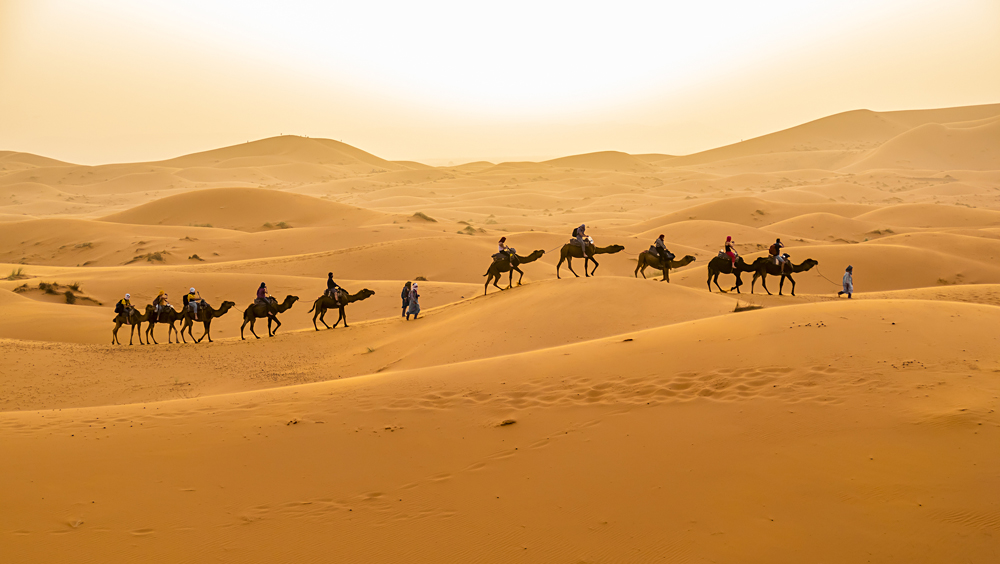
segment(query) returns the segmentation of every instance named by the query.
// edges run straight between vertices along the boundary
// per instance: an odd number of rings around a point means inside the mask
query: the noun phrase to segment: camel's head
[[[624,250],[625,248],[624,246],[615,244],[616,245],[611,245],[607,247],[606,248],[606,254],[612,254],[620,252]]]
[[[535,250],[526,258],[530,258],[534,260],[539,258],[545,254],[545,250]]]
[[[817,260],[811,259],[807,259],[803,261],[804,262],[800,265],[803,269],[804,270],[808,270],[819,264]]]
[[[685,265],[689,264],[696,261],[696,257],[692,255],[686,255],[686,256],[682,258],[679,262]]]
[[[220,310],[227,310],[235,306],[235,302],[231,301],[225,301],[220,305]]]
[[[295,301],[299,300],[298,296],[289,295],[285,297],[284,303],[290,305],[294,304]]]
[[[358,299],[363,300],[375,295],[375,291],[370,289],[364,288],[358,294]]]

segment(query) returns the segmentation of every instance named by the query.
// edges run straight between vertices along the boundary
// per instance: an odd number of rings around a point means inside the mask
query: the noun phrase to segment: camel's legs
[[[664,268],[663,271],[663,277],[661,281],[667,281],[669,284],[669,268]]]
[[[557,264],[557,279],[561,279],[559,272],[560,267],[564,261],[566,259],[565,258],[561,256],[559,261]]]
[[[321,314],[319,315],[319,319],[321,323],[323,323],[326,328],[329,329],[330,327],[329,325],[325,323],[325,313],[328,311],[325,309],[323,309]]]
[[[518,286],[522,285],[521,282],[521,281],[523,278],[523,272],[518,269],[520,268],[515,267],[515,271],[516,269],[518,273],[519,271],[519,277]]]
[[[333,327],[336,328],[343,319],[344,325],[345,328],[349,327],[347,323],[346,314],[344,307],[340,305],[338,319]]]
[[[575,277],[579,277],[578,276],[575,272],[572,267],[572,258],[571,256],[567,256],[566,261],[568,269],[573,273]],[[558,277],[558,265],[557,267],[557,279]],[[585,266],[586,268],[586,263]]]
[[[762,283],[762,287],[764,288],[768,295],[774,295],[767,289],[766,285],[766,281],[767,273],[765,272],[761,272],[763,273],[755,274],[755,276],[760,276],[760,279]]]
[[[156,324],[153,323],[148,323],[146,331],[146,339],[149,344],[152,340],[152,344],[159,344],[155,339],[155,334],[153,334],[153,330]]]
[[[707,281],[708,289],[711,293],[712,278],[713,272],[711,268],[709,268],[708,271],[708,276]]]
[[[740,288],[742,285],[741,274],[739,270],[737,270],[734,272],[736,280],[735,285],[730,291],[735,290],[738,294],[741,293]]]
[[[721,293],[728,293],[720,287],[718,283],[718,278],[721,273],[719,272],[715,272],[712,280]],[[709,286],[709,290],[710,288],[712,286]]]
[[[782,275],[782,282],[779,286],[779,295],[781,295],[781,285],[783,285],[784,278],[787,277],[789,281],[791,281],[792,285],[791,294],[793,296],[795,296],[795,282],[791,274],[786,274],[788,275]]]
[[[208,320],[203,322],[204,332],[202,336],[198,338],[195,342],[199,344],[207,335],[210,343],[213,342],[210,336],[210,320]]]
[[[278,329],[281,325],[281,322],[275,317],[268,316],[268,326],[269,336],[274,337]],[[271,323],[272,319],[274,321],[275,325],[273,332],[272,333],[271,327]]]
[[[244,327],[249,323],[251,332],[255,338],[259,339],[254,330],[255,321],[255,317],[252,316],[248,319],[245,318],[243,325],[241,327],[241,340],[245,340],[244,333]]]
[[[591,270],[590,275],[594,275],[596,271],[599,266],[599,264],[593,256],[587,258],[587,260],[592,261],[595,265],[593,269]],[[586,261],[585,263],[585,271],[586,269]]]
[[[498,283],[500,278],[500,274],[498,273],[492,278],[492,282],[495,287],[499,290],[503,290],[502,288],[498,286]]]

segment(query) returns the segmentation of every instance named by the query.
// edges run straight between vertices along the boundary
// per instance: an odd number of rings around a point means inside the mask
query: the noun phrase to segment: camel
[[[488,277],[484,286],[484,296],[488,291],[488,287],[491,282],[499,289],[502,290],[497,284],[503,272],[509,272],[509,278],[508,289],[512,287],[512,275],[515,270],[519,273],[519,279],[518,284],[520,287],[523,273],[518,267],[519,265],[536,261],[544,255],[545,250],[537,250],[526,256],[522,256],[515,254],[509,260],[504,257],[500,257],[495,259],[484,276]]]
[[[648,267],[654,268],[662,271],[663,275],[662,281],[667,281],[669,284],[669,270],[683,267],[695,261],[695,257],[691,255],[687,255],[680,260],[670,260],[665,265],[659,256],[648,251],[644,251],[639,254],[637,258],[637,265],[634,274],[636,278],[640,272],[645,277],[644,270]]]
[[[734,274],[736,278],[736,285],[729,290],[735,290],[740,293],[740,287],[742,284],[741,273],[746,272],[755,272],[759,262],[767,259],[763,257],[757,259],[751,264],[747,265],[742,257],[738,257],[734,268],[729,258],[716,256],[709,261],[708,268],[708,288],[710,292],[713,281],[721,293],[727,293],[718,284],[718,278],[720,274]]]
[[[348,326],[344,308],[347,304],[364,300],[374,295],[375,291],[366,288],[352,295],[342,288],[339,295],[339,301],[325,294],[314,301],[313,307],[308,311],[311,313],[315,310],[313,317],[314,328],[318,331],[316,323],[317,317],[322,324],[328,329],[332,328],[325,323],[324,319],[326,311],[331,308],[339,308],[339,316],[337,321],[333,327],[337,327],[342,318],[346,329]]]
[[[557,265],[557,278],[560,278],[559,269],[562,263],[566,261],[569,269],[577,278],[578,276],[572,268],[572,258],[585,258],[585,272],[585,276],[589,277],[595,272],[599,264],[593,257],[593,255],[600,254],[613,254],[624,250],[624,246],[620,245],[612,245],[605,247],[597,247],[593,245],[588,245],[588,257],[584,257],[581,247],[574,242],[566,243],[561,249],[560,254],[560,259]],[[588,266],[590,261],[594,261],[595,266],[588,274]]]
[[[260,318],[268,318],[268,334],[272,338],[281,324],[276,315],[290,309],[299,298],[297,296],[287,295],[283,302],[279,304],[272,298],[268,304],[260,304],[252,303],[244,310],[244,319],[241,329],[241,340],[245,340],[244,333],[244,329],[249,322],[251,332],[258,340],[259,338],[254,331],[255,319]],[[272,320],[277,324],[272,332],[271,328]]]
[[[132,345],[133,333],[137,333],[141,345],[143,345],[141,324],[148,320],[150,313],[153,309],[153,305],[147,305],[144,313],[140,314],[137,309],[132,308],[123,313],[117,314],[113,320],[115,324],[113,331],[113,335],[112,344],[121,344],[117,336],[118,331],[121,326],[125,324],[130,324],[130,345]],[[138,325],[138,331],[135,330]]]
[[[761,277],[762,285],[769,296],[771,293],[766,287],[766,275],[781,276],[779,287],[779,296],[782,295],[783,284],[786,278],[791,281],[792,285],[791,295],[795,297],[795,282],[791,274],[807,271],[819,264],[817,260],[811,259],[807,259],[798,265],[791,264],[791,261],[787,261],[780,265],[776,264],[772,257],[763,257],[753,262],[756,266],[756,270],[752,280],[751,291],[753,293],[754,285],[757,279]]]
[[[182,326],[179,334],[186,344],[184,334],[185,328],[195,343],[200,343],[207,336],[211,344],[213,342],[210,335],[210,327],[213,318],[221,317],[228,312],[231,308],[235,306],[235,302],[225,300],[217,311],[205,302],[200,304],[198,310],[198,320],[192,319],[192,312],[188,309],[186,309],[183,317]],[[203,324],[204,332],[202,336],[196,339],[193,337],[192,328],[194,321],[201,321]]]
[[[172,333],[177,334],[177,329],[174,324],[183,318],[183,312],[174,310],[172,306],[166,306],[162,311],[155,315],[151,315],[147,325],[146,334],[148,344],[151,340],[153,344],[158,344],[153,333],[156,324],[160,323],[164,324],[168,324],[168,343],[172,343],[171,336]]]

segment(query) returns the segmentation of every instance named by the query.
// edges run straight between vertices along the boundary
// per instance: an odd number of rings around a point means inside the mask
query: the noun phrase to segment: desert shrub
[[[212,228],[213,226],[212,224],[208,223],[205,223],[201,224],[190,224],[190,226],[195,227]]]
[[[9,280],[16,280],[26,278],[27,276],[23,268],[17,268],[12,270],[6,279]]]
[[[283,221],[278,223],[275,226],[281,229],[288,229],[292,227],[291,225]]]
[[[204,261],[198,254],[194,254],[190,256],[189,255],[189,260]]]
[[[266,229],[271,229],[275,226],[269,222],[265,222],[262,227]]]
[[[77,292],[81,291],[81,287],[79,282],[75,282],[73,283],[68,286],[72,291]]]
[[[412,217],[426,221],[433,222],[437,222],[437,220],[429,216],[423,212],[415,212]]]
[[[76,301],[76,297],[72,291],[68,290],[64,292],[65,300],[67,304],[74,304]]]
[[[82,249],[93,248],[93,243],[89,242],[84,242],[86,243],[82,243],[75,245],[76,250],[77,249]]]
[[[419,281],[427,281],[427,279],[426,278],[422,276],[419,276],[414,279],[414,280]]]

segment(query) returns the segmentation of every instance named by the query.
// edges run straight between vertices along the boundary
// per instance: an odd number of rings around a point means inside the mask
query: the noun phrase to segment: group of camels
[[[779,295],[783,295],[783,285],[786,278],[792,283],[791,295],[795,295],[795,281],[791,274],[808,271],[819,263],[810,258],[797,265],[788,261],[778,264],[773,257],[759,257],[748,265],[741,256],[734,262],[727,257],[719,255],[711,259],[708,265],[708,288],[710,292],[713,282],[720,292],[727,292],[718,285],[719,274],[735,274],[736,284],[729,290],[739,292],[742,284],[741,273],[753,271],[754,275],[751,286],[751,294],[758,277],[769,296],[771,293],[766,286],[767,275],[780,276]],[[497,283],[501,278],[502,273],[509,272],[508,289],[513,286],[512,277],[514,271],[519,273],[519,286],[524,273],[519,269],[519,265],[534,262],[543,256],[545,251],[537,250],[526,256],[512,254],[509,258],[497,254],[485,275],[484,295],[488,292],[488,288],[491,283],[499,290],[504,290]],[[593,255],[617,253],[625,249],[622,245],[610,245],[605,247],[589,246],[585,257],[581,247],[573,241],[561,247],[559,260],[556,267],[557,278],[560,278],[559,270],[564,261],[572,273],[578,277],[572,266],[572,258],[585,259],[584,270],[587,277],[593,275],[599,265]],[[638,253],[634,276],[642,275],[645,280],[645,268],[651,268],[662,272],[662,281],[670,282],[669,271],[683,267],[697,260],[694,256],[688,255],[678,260],[665,261],[655,252],[649,250]],[[594,263],[593,269],[588,271],[590,262]]]
[[[185,330],[195,344],[206,338],[213,343],[210,333],[212,320],[225,314],[237,304],[225,300],[217,310],[202,300],[199,305],[197,319],[186,306],[179,311],[168,306],[158,313],[153,305],[147,305],[143,312],[133,308],[114,317],[115,326],[112,333],[112,344],[120,344],[117,331],[124,325],[130,325],[130,346],[136,333],[140,344],[157,344],[153,330],[158,323],[168,325],[168,343],[187,341],[184,336]],[[779,265],[772,257],[761,257],[748,264],[740,257],[733,263],[728,257],[718,256],[710,260],[708,267],[708,287],[710,292],[713,284],[722,292],[726,292],[718,284],[719,274],[734,274],[737,282],[731,290],[740,291],[742,273],[754,272],[750,293],[759,277],[766,292],[766,275],[780,276],[779,296],[786,278],[792,283],[792,293],[794,297],[795,281],[791,274],[807,271],[819,263],[810,258],[797,265],[787,261]],[[366,288],[354,294],[342,289],[337,298],[325,293],[314,301],[312,308],[314,329],[318,330],[317,319],[328,329],[337,327],[342,320],[347,328],[345,305],[367,299],[376,293]],[[259,339],[254,329],[256,320],[267,318],[268,336],[274,336],[281,324],[277,316],[291,308],[299,298],[289,294],[281,303],[272,298],[266,304],[252,303],[244,311],[240,337],[245,341],[244,330],[249,323],[251,335]],[[582,247],[573,242],[562,245],[556,271],[558,279],[561,265],[566,262],[570,272],[579,277],[572,267],[572,258],[584,259],[584,270],[586,278],[592,276],[600,265],[594,255],[617,253],[624,250],[623,245],[610,245],[605,247],[589,246],[585,257]],[[484,295],[491,283],[499,290],[504,290],[497,284],[503,273],[509,273],[507,288],[511,288],[513,272],[519,272],[518,286],[524,274],[518,266],[536,261],[546,253],[542,249],[525,256],[513,254],[508,257],[497,254],[485,275]],[[669,282],[669,271],[686,266],[697,259],[689,254],[679,260],[664,261],[658,254],[650,250],[638,254],[634,276],[645,275],[646,267],[662,271],[662,281]],[[335,308],[339,311],[338,319],[332,327],[324,321],[327,310]],[[194,322],[202,322],[204,334],[196,339],[191,332]],[[142,323],[147,323],[145,330],[146,343],[143,342]],[[182,324],[179,331],[175,325],[178,321]]]
[[[168,343],[175,342],[174,333],[180,337],[175,341],[188,343],[184,335],[185,330],[195,343],[200,343],[206,336],[211,343],[210,328],[213,319],[225,315],[236,303],[225,300],[217,310],[202,300],[199,305],[197,320],[186,306],[179,311],[170,306],[164,308],[158,313],[153,305],[147,305],[141,314],[137,308],[117,314],[113,320],[115,324],[112,334],[112,344],[120,344],[117,331],[124,325],[130,325],[130,346],[134,335],[138,335],[139,344],[157,344],[154,333],[155,324],[166,324],[168,328]],[[256,319],[266,318],[268,325],[268,336],[274,336],[281,325],[277,315],[290,309],[299,298],[289,294],[281,303],[272,298],[266,303],[252,303],[244,311],[241,338],[245,340],[244,331],[247,325],[254,337],[259,338],[254,329]],[[339,318],[333,327],[337,327],[341,321],[348,327],[344,306],[356,301],[360,301],[372,296],[375,292],[367,288],[353,294],[342,289],[337,298],[325,294],[315,300],[309,313],[315,312],[313,316],[314,329],[318,330],[316,323],[317,318],[327,329],[332,328],[324,321],[325,313],[330,309],[338,308]],[[205,331],[201,337],[194,338],[191,329],[195,321],[202,322]],[[143,332],[142,323],[147,323],[145,330],[146,343],[142,339]],[[183,324],[178,332],[175,325],[179,321]]]

